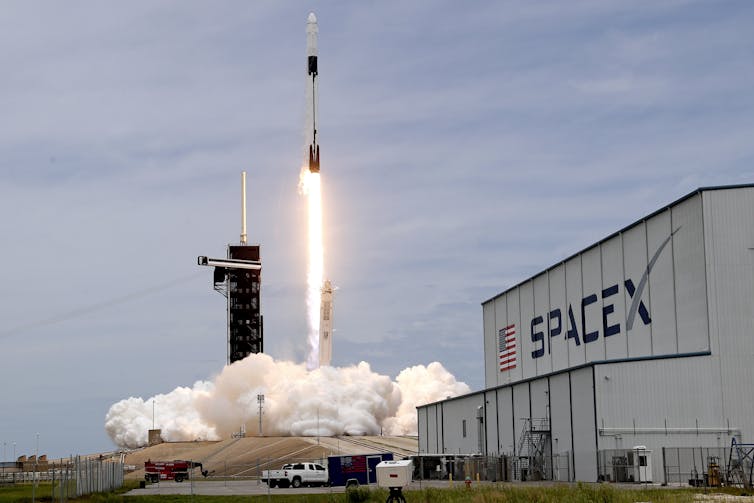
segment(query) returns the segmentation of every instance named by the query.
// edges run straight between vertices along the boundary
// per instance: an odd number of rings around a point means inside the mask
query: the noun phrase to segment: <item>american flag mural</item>
[[[505,371],[516,367],[516,349],[515,324],[511,324],[500,330],[499,331],[499,360],[500,372]]]

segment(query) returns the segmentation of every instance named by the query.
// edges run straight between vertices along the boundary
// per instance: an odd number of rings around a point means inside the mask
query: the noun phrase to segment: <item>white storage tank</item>
[[[411,460],[390,460],[381,462],[376,466],[377,474],[377,482],[379,487],[390,488],[401,488],[406,486],[411,483],[412,479],[413,465]]]

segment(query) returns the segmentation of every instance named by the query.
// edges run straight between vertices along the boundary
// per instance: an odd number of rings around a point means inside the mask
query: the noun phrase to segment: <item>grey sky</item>
[[[149,396],[217,374],[225,360],[224,299],[211,290],[211,271],[195,266],[196,255],[223,256],[226,243],[239,240],[239,171],[249,171],[250,241],[262,243],[265,350],[275,357],[302,361],[305,354],[305,206],[296,189],[303,150],[305,22],[310,8],[318,14],[320,33],[320,135],[325,209],[325,273],[336,285],[334,363],[341,366],[368,360],[376,371],[393,377],[404,367],[438,360],[475,390],[483,385],[480,302],[699,186],[752,182],[754,142],[754,5],[750,2],[612,2],[603,0],[575,2],[124,2],[4,2],[0,7],[0,227],[2,237],[0,302],[0,442],[6,442],[6,456],[34,453],[35,433],[40,433],[40,451],[55,456],[111,449],[102,424],[109,405],[128,396]]]

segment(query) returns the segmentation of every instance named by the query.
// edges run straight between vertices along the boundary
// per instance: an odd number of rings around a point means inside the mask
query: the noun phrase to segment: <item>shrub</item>
[[[370,490],[366,487],[352,486],[346,489],[346,503],[361,503],[369,501],[370,497]]]

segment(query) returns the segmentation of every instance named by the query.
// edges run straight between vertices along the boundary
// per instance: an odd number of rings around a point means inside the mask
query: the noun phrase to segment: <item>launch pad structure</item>
[[[213,289],[226,297],[227,309],[227,364],[244,359],[250,354],[263,352],[263,317],[261,313],[261,264],[260,245],[248,245],[246,229],[246,171],[242,172],[241,225],[240,245],[227,245],[227,259],[215,259],[204,256],[198,256],[198,265],[214,266],[213,281]]]

